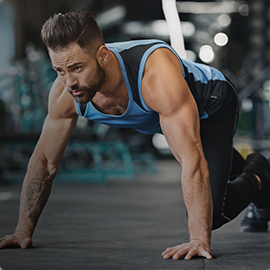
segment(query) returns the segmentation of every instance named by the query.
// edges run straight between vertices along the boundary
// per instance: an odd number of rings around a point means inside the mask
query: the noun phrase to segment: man
[[[117,43],[105,45],[99,28],[91,12],[76,11],[71,13],[55,15],[44,24],[42,31],[42,38],[48,49],[52,64],[58,75],[52,87],[49,97],[48,114],[39,140],[30,160],[22,189],[19,218],[15,233],[0,240],[0,248],[11,246],[30,247],[32,243],[32,236],[40,215],[49,197],[53,179],[56,175],[61,158],[79,114],[94,121],[120,127],[130,127],[147,134],[159,132],[164,134],[176,159],[182,166],[182,182],[183,194],[187,211],[190,242],[166,249],[162,254],[164,258],[178,259],[182,257],[189,259],[197,255],[212,259],[210,247],[212,229],[218,228],[236,216],[253,201],[256,206],[262,209],[270,205],[270,200],[267,195],[270,191],[270,167],[266,159],[259,154],[251,154],[245,162],[233,148],[232,144],[238,110],[237,99],[233,86],[218,70],[203,65],[180,59],[170,46],[160,40],[148,40]],[[263,212],[263,218],[269,218],[268,214]],[[233,165],[231,169],[232,152],[234,157]]]

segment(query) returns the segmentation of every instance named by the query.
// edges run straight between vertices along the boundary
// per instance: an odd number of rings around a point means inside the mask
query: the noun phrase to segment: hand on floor
[[[0,248],[19,247],[24,248],[22,249],[28,248],[32,246],[32,240],[31,238],[26,232],[22,231],[18,231],[13,234],[9,235],[7,235],[3,238],[0,238]]]
[[[188,243],[186,243],[172,247],[167,248],[162,254],[163,258],[166,259],[172,258],[173,259],[178,259],[184,256],[184,260],[188,260],[195,256],[200,256],[204,257],[208,259],[212,259],[210,248],[205,244],[198,240],[192,240]]]

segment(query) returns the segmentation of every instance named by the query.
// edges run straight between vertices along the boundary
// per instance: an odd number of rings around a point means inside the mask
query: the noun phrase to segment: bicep
[[[184,162],[191,159],[196,161],[196,157],[200,158],[202,150],[200,135],[200,123],[196,104],[192,97],[187,97],[185,101],[181,102],[180,107],[176,110],[171,113],[166,114],[160,113],[160,122],[162,130],[174,155],[179,162],[183,165],[183,161]]]

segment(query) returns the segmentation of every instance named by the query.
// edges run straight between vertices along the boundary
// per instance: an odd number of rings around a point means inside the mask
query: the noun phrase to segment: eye
[[[62,71],[57,71],[58,75],[63,76],[65,75],[65,72],[61,70]]]
[[[74,71],[78,72],[79,71],[83,68],[80,66],[76,66],[74,69]]]
[[[61,69],[55,69],[55,70],[59,76],[64,76],[65,74],[65,72]]]

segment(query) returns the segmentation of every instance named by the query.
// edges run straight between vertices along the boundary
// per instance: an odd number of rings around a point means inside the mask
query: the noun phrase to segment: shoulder
[[[153,82],[153,83],[157,82],[162,84],[168,82],[168,79],[173,78],[177,80],[183,75],[182,68],[180,61],[176,55],[170,50],[167,48],[159,48],[152,52],[149,56],[146,62],[144,72],[143,80],[148,83]]]
[[[183,76],[182,67],[180,62],[176,55],[173,52],[166,48],[161,48],[154,51],[149,57],[146,63],[142,83],[142,95],[145,102],[147,106],[157,112],[161,113],[170,109],[178,108],[186,99],[187,95],[189,95],[190,91]]]
[[[163,70],[166,68],[170,68],[170,69],[174,68],[178,70],[181,74],[182,72],[181,63],[175,53],[168,48],[164,47],[162,47],[153,51],[149,56],[146,62],[145,69],[146,73],[149,70]]]
[[[51,88],[49,96],[48,110],[51,117],[54,118],[72,118],[76,116],[77,116],[72,96],[69,94],[64,85],[59,78],[56,78]]]

